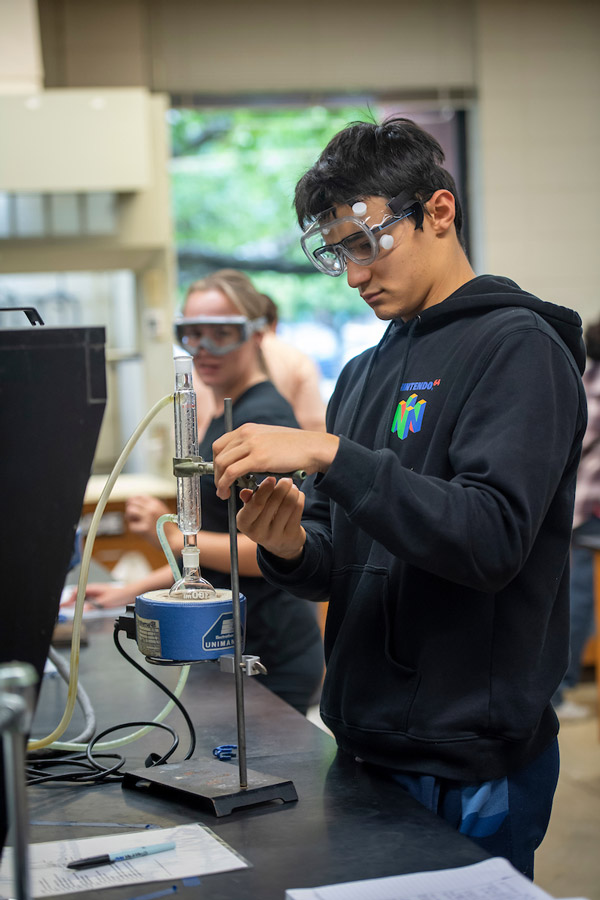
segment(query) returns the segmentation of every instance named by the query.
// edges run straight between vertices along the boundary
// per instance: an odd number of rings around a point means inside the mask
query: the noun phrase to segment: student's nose
[[[347,268],[347,282],[350,287],[357,288],[368,283],[371,277],[370,266],[361,266],[349,259],[346,260]]]

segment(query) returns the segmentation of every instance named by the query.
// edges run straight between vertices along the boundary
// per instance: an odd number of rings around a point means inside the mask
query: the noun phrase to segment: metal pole
[[[3,745],[5,769],[5,782],[8,816],[11,827],[13,843],[13,886],[16,900],[31,900],[29,869],[29,855],[27,833],[27,812],[24,777],[24,738],[20,731],[10,729],[3,734]]]
[[[0,666],[0,725],[4,756],[5,782],[8,819],[11,827],[13,844],[13,884],[16,900],[31,900],[28,837],[28,820],[25,775],[25,736],[30,727],[33,710],[33,686],[38,679],[32,665],[14,662]]]
[[[247,789],[246,739],[245,724],[243,674],[242,669],[242,634],[239,589],[239,574],[237,538],[235,489],[232,485],[228,502],[228,525],[230,544],[231,581],[234,637],[234,668],[236,695],[238,755],[240,788]],[[232,398],[224,398],[224,413],[226,431],[233,431]]]

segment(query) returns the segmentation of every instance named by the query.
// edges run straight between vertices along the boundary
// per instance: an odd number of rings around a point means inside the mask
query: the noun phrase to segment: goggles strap
[[[423,204],[418,199],[407,203],[405,197],[399,195],[389,201],[387,205],[394,215],[403,218],[412,214],[415,218],[415,230],[422,228],[424,219],[424,213]]]

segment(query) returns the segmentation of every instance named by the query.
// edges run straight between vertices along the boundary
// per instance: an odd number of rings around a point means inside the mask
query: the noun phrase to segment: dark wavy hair
[[[442,167],[444,152],[436,139],[411,120],[393,115],[380,124],[369,122],[353,122],[336,134],[326,147],[315,164],[303,175],[296,186],[294,203],[299,223],[302,229],[324,211],[334,206],[371,196],[381,196],[389,200],[402,192],[408,200],[417,199],[424,203],[439,189],[449,190],[455,198],[455,232],[460,236],[462,225],[462,211],[453,177]]]

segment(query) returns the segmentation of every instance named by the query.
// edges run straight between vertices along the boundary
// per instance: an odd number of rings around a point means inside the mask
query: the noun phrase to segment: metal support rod
[[[0,728],[4,759],[5,788],[8,819],[11,828],[13,849],[13,888],[16,900],[31,900],[28,836],[28,819],[25,774],[25,756],[26,734],[29,730],[33,713],[33,686],[37,680],[35,670],[28,664],[14,662],[0,665]]]
[[[239,588],[239,574],[238,557],[235,490],[232,484],[228,504],[228,526],[230,542],[230,558],[232,601],[234,636],[234,670],[236,694],[238,754],[240,789],[247,789],[246,736],[245,727],[244,694],[242,665],[242,633]],[[233,425],[232,402],[231,398],[224,398],[224,416],[226,431],[233,431]]]
[[[6,731],[3,737],[3,745],[5,768],[5,782],[8,814],[11,825],[13,844],[13,887],[15,894],[15,900],[31,900],[29,868],[29,853],[27,833],[27,809],[25,791],[24,749],[25,743],[24,735],[16,731]]]

